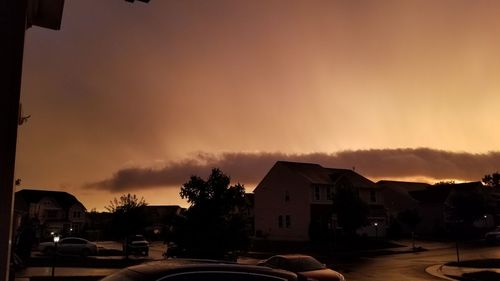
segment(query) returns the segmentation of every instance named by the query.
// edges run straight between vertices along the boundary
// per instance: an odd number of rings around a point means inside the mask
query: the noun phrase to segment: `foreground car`
[[[239,264],[205,260],[193,260],[171,259],[169,260],[159,261],[128,267],[100,280],[103,281],[150,281],[165,280],[172,281],[185,280],[198,281],[207,280],[230,281],[255,281],[259,280],[266,281],[289,281],[300,280],[296,274],[281,270],[277,270],[266,267],[245,265],[239,265]]]
[[[300,276],[306,277],[309,280],[313,280],[324,281],[328,280],[337,281],[344,281],[345,279],[343,275],[337,272],[326,267],[326,266],[310,256],[304,255],[277,255],[270,258],[259,263],[258,265],[268,266],[272,268],[276,268],[285,270],[290,271],[296,273]]]
[[[85,239],[74,237],[68,237],[61,239],[57,244],[57,248],[54,242],[46,242],[40,243],[38,248],[42,253],[47,254],[53,254],[57,251],[58,254],[69,255],[80,255],[84,257],[97,254],[97,245]]]

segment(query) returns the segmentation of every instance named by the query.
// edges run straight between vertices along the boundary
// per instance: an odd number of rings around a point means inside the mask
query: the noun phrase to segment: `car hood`
[[[297,273],[308,278],[310,278],[320,280],[324,280],[339,281],[344,280],[342,275],[339,273],[333,270],[329,269],[319,269],[321,270],[316,270],[303,272],[299,272]]]

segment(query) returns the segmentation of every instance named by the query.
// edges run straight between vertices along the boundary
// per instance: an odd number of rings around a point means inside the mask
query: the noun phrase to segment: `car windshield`
[[[316,270],[324,269],[325,265],[316,260],[312,258],[309,258],[305,257],[303,258],[295,258],[287,259],[283,260],[282,264],[280,267],[287,270],[294,272],[300,272]]]

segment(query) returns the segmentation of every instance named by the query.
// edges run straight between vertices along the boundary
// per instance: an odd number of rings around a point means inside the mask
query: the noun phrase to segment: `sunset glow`
[[[87,207],[102,210],[109,200],[126,192],[135,193],[151,204],[185,204],[178,195],[180,186],[192,174],[207,175],[215,164],[252,190],[276,160],[293,159],[352,169],[371,179],[403,179],[433,182],[442,180],[477,181],[485,174],[497,171],[500,166],[500,133],[497,122],[500,118],[500,1],[271,1],[152,1],[147,6],[123,1],[71,0],[66,3],[61,32],[32,28],[26,34],[22,96],[24,112],[33,116],[19,129],[16,177],[22,179],[21,187],[69,191],[78,197]],[[113,183],[120,171],[128,170],[139,184],[121,188]],[[135,176],[148,174],[145,170],[166,172],[156,181],[148,183]]]

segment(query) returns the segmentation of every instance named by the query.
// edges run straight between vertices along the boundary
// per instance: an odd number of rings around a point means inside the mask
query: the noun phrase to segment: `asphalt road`
[[[449,244],[444,248],[434,249],[422,252],[391,255],[371,258],[362,258],[344,263],[341,261],[336,264],[329,264],[332,268],[337,269],[343,273],[347,280],[352,281],[364,281],[368,280],[373,281],[382,281],[392,280],[396,281],[403,280],[413,281],[430,280],[444,280],[439,278],[432,276],[425,271],[427,267],[438,264],[443,264],[452,261],[456,261],[456,249],[453,244]],[[462,245],[460,248],[460,260],[467,260],[493,258],[500,258],[500,246],[468,245]]]

